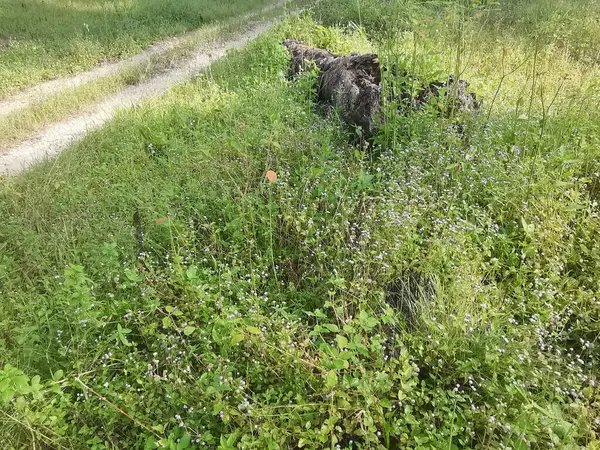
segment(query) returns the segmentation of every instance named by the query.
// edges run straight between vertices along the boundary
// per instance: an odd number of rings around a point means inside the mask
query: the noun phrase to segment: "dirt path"
[[[129,58],[124,60],[101,64],[91,70],[71,76],[55,79],[33,86],[5,99],[0,99],[0,117],[5,116],[25,107],[34,102],[43,100],[57,93],[70,88],[75,88],[92,81],[108,76],[117,74],[127,67],[138,67],[147,63],[153,58],[164,54],[170,50],[175,48],[181,43],[192,36],[200,30],[195,30],[178,37],[172,37],[156,43]],[[261,10],[252,12],[235,20],[244,23],[256,18],[261,14],[265,14],[286,4],[286,0],[277,2],[265,7]]]
[[[126,67],[138,67],[145,63],[155,56],[160,56],[177,45],[181,38],[174,37],[152,45],[141,52],[125,60],[102,64],[86,72],[66,77],[54,79],[26,89],[4,100],[0,100],[0,117],[8,115],[20,109],[24,108],[35,101],[40,101],[69,88],[75,88],[92,81],[108,76],[117,74]]]
[[[135,105],[145,99],[161,95],[173,86],[200,72],[214,61],[224,56],[228,50],[240,48],[267,30],[272,22],[261,22],[254,26],[250,30],[231,39],[218,42],[201,44],[195,51],[192,56],[182,61],[173,69],[148,80],[140,84],[128,87],[97,105],[90,111],[81,115],[51,125],[45,129],[40,134],[20,143],[14,147],[0,150],[0,174],[9,175],[19,173],[37,161],[57,155],[64,149],[83,137],[91,130],[97,128],[111,119],[118,110]]]

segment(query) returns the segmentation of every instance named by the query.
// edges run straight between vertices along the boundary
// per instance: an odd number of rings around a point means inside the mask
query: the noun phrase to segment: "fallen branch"
[[[161,439],[161,436],[144,424],[137,419],[126,412],[102,395],[97,392],[92,388],[87,385],[78,377],[74,378],[88,391],[97,397],[123,416],[152,434],[159,439]]]

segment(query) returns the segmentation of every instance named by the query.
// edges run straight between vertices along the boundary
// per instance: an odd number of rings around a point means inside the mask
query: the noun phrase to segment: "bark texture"
[[[345,123],[351,126],[361,128],[364,137],[369,138],[374,135],[378,126],[382,106],[381,77],[382,69],[376,54],[341,56],[324,50],[307,46],[296,40],[285,40],[284,44],[291,56],[290,67],[290,76],[294,77],[303,71],[317,67],[319,71],[317,91],[320,102],[332,105],[338,109]],[[452,75],[445,83],[437,81],[423,87],[415,97],[411,96],[408,91],[400,93],[399,98],[402,104],[408,103],[411,108],[420,108],[433,96],[440,98],[443,91],[451,102],[449,109],[453,111],[477,111],[481,106],[475,94],[468,92],[468,83],[462,79],[457,81]]]
[[[292,56],[290,69],[292,77],[314,65],[319,68],[318,95],[321,102],[330,104],[338,108],[344,122],[352,126],[360,127],[366,136],[372,136],[375,132],[377,117],[381,110],[381,75],[378,56],[373,54],[342,56],[331,53],[325,50],[309,47],[296,40],[286,40],[284,44]]]

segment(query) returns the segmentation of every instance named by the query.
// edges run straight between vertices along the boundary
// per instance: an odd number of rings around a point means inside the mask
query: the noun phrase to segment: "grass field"
[[[137,52],[163,37],[177,35],[197,28],[209,22],[239,15],[270,3],[266,0],[232,0],[217,2],[206,0],[146,0],[45,0],[0,0],[0,98],[18,89],[67,74],[86,70],[103,61],[123,58]]]
[[[39,165],[22,176],[0,179],[0,441],[9,448],[338,449],[600,449],[600,321],[600,72],[590,37],[600,15],[593,2],[532,1],[427,3],[408,0],[333,0],[319,3],[310,16],[291,18],[246,48],[217,63],[202,76],[141,107],[126,111],[53,161]],[[313,72],[291,81],[284,76],[289,61],[280,43],[287,36],[340,53],[376,51],[385,65],[407,69],[416,83],[460,73],[484,101],[481,113],[440,116],[437,106],[399,115],[398,105],[386,104],[383,125],[372,149],[354,145],[334,113],[325,115],[315,104]],[[406,81],[384,73],[384,92]],[[270,169],[278,175],[273,183],[265,175]]]
[[[175,67],[200,48],[210,47],[211,42],[232,37],[255,26],[258,21],[271,20],[281,15],[287,7],[300,7],[304,1],[289,1],[265,11],[240,17],[235,16],[202,26],[197,30],[182,37],[169,49],[159,54],[152,55],[145,62],[125,64],[116,74],[100,77],[76,87],[68,87],[45,98],[41,98],[18,110],[0,117],[0,148],[7,147],[31,135],[44,126],[94,107],[95,104],[129,86],[140,83]]]

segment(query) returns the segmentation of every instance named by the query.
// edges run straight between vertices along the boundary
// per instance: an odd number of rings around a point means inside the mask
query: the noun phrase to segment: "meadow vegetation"
[[[408,0],[332,0],[316,4],[311,14],[291,19],[158,101],[128,111],[57,158],[0,184],[0,440],[13,448],[331,449],[600,449],[599,335],[600,331],[600,141],[600,77],[591,39],[600,14],[593,2],[576,1],[586,15],[562,1],[426,2]],[[369,144],[341,124],[336,113],[315,104],[315,72],[287,80],[288,58],[280,42],[289,37],[339,53],[376,51],[385,67],[404,68],[409,75],[399,78],[397,69],[383,72],[384,95],[454,74],[468,80],[484,102],[480,114],[459,114],[438,103],[407,113],[398,102],[386,101],[380,134]]]
[[[179,66],[184,61],[196,52],[210,48],[213,43],[223,39],[232,38],[253,27],[260,21],[274,20],[288,8],[299,8],[306,0],[285,2],[263,11],[256,11],[240,17],[236,16],[204,25],[198,29],[181,36],[166,51],[151,55],[146,60],[126,63],[115,74],[99,77],[76,87],[67,87],[44,98],[37,99],[26,106],[14,112],[0,116],[0,147],[7,147],[22,140],[46,125],[95,107],[97,103],[129,86],[136,85]]]
[[[210,22],[244,14],[270,4],[268,0],[240,0],[221,2],[206,0],[126,0],[120,1],[108,0],[0,0],[0,97],[5,96],[21,88],[57,77],[86,70],[103,61],[119,59],[132,55],[160,39],[193,30]]]

